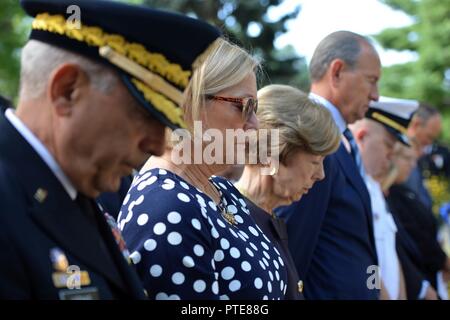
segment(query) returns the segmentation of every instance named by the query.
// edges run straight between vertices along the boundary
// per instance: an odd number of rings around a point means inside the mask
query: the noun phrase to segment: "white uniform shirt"
[[[365,182],[369,192],[371,200],[371,204],[373,215],[374,234],[381,278],[391,299],[398,299],[400,288],[400,269],[399,262],[396,250],[396,236],[397,228],[391,213],[387,209],[386,201],[382,192],[380,184],[367,174],[365,176]]]

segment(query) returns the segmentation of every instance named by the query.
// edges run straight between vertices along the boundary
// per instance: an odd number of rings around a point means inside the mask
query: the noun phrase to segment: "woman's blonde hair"
[[[330,113],[324,106],[309,99],[308,95],[298,89],[285,85],[268,85],[258,91],[258,101],[259,105],[257,115],[260,124],[260,128],[273,129],[279,129],[279,157],[280,162],[285,164],[289,160],[289,156],[299,150],[302,150],[317,155],[321,155],[325,156],[336,151],[340,144],[341,134]]]
[[[207,50],[195,64],[193,74],[188,86],[185,91],[185,98],[183,106],[184,112],[184,119],[189,129],[192,129],[194,121],[199,120],[201,112],[205,105],[205,96],[217,94],[218,92],[236,85],[242,81],[250,74],[257,71],[260,66],[260,62],[243,49],[222,38],[218,38],[210,46]]]

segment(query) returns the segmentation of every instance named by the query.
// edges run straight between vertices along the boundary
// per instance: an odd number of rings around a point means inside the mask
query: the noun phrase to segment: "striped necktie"
[[[360,173],[363,178],[365,177],[365,172],[361,156],[359,152],[359,150],[353,135],[351,131],[347,128],[346,128],[343,133],[350,145],[351,149],[351,153],[352,157],[355,162],[356,166],[357,166]]]

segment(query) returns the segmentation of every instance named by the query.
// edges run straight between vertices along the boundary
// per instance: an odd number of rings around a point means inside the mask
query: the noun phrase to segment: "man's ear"
[[[423,120],[418,117],[414,117],[412,121],[411,122],[412,125],[414,129],[416,129],[420,127],[423,127],[425,123]]]
[[[50,76],[47,94],[51,103],[55,108],[56,113],[61,116],[67,116],[71,114],[74,103],[79,99],[81,86],[86,83],[87,77],[83,70],[77,64],[66,63],[54,70]]]
[[[416,134],[418,129],[421,125],[422,124],[419,118],[417,117],[413,117],[407,129],[407,133],[410,138],[414,137]]]
[[[336,59],[332,61],[329,68],[330,72],[330,75],[333,86],[336,86],[340,80],[342,76],[342,72],[345,65],[344,61],[340,59]]]

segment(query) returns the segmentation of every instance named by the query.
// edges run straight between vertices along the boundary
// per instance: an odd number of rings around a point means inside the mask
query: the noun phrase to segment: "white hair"
[[[46,43],[35,40],[29,40],[22,50],[21,60],[20,98],[26,100],[41,97],[45,92],[49,76],[53,70],[63,63],[74,63],[79,65],[86,73],[92,85],[97,89],[103,92],[108,93],[117,83],[118,78],[115,72],[111,69],[90,59],[77,54]]]

